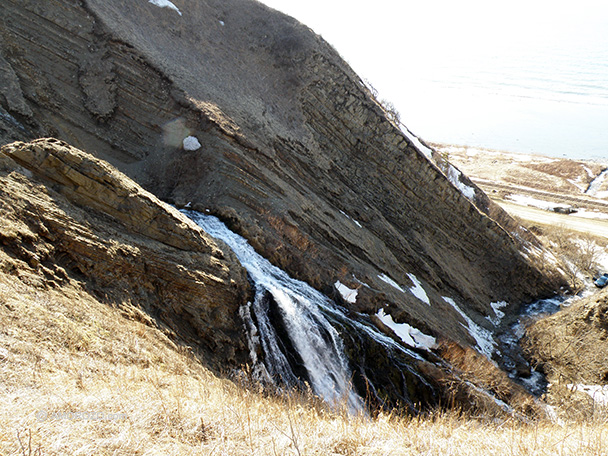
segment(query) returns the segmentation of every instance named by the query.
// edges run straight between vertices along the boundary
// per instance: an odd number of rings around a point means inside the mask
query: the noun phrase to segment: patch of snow
[[[556,207],[564,206],[562,204],[554,203],[523,195],[515,194],[517,195],[509,195],[505,197],[505,198],[518,204],[535,207],[546,210],[552,210]]]
[[[595,261],[598,264],[602,270],[602,272],[608,272],[608,253],[604,252],[604,249],[601,249],[599,254],[596,256]]]
[[[406,291],[393,280],[385,274],[378,275],[379,280],[380,279],[391,286],[395,288],[403,293]]]
[[[355,303],[358,292],[358,290],[356,289],[352,289],[343,284],[339,281],[337,281],[334,285],[336,288],[340,293],[344,300],[345,300],[350,303]]]
[[[0,347],[0,359],[3,359],[8,358],[9,354],[9,351],[6,349],[2,347]]]
[[[597,404],[605,407],[608,406],[608,385],[596,385],[574,384],[568,384],[567,387],[572,392],[578,391],[583,392],[589,395],[594,401]]]
[[[490,305],[494,311],[495,315],[494,317],[489,316],[485,317],[495,326],[499,325],[502,319],[505,315],[504,311],[499,310],[507,306],[507,302],[503,301],[501,301],[499,302],[490,303]]]
[[[411,292],[419,299],[429,305],[431,304],[427,294],[423,287],[421,283],[414,274],[408,273],[407,275],[414,284],[414,286],[410,288],[410,292]]]
[[[490,331],[482,327],[476,323],[460,309],[453,299],[448,297],[443,297],[443,299],[455,309],[466,322],[468,331],[471,336],[477,342],[477,350],[484,355],[492,362],[492,356],[496,348],[496,344]]]
[[[391,315],[385,314],[384,309],[380,309],[377,313],[376,316],[388,327],[407,345],[412,347],[424,349],[429,351],[437,347],[436,339],[433,337],[425,334],[406,323],[395,323]]]
[[[341,209],[340,212],[342,214],[349,219],[354,223],[360,228],[362,228],[362,226],[358,221],[354,219],[343,211]]]
[[[361,285],[369,289],[371,289],[371,287],[366,283],[360,280],[353,274],[353,280],[354,280]]]
[[[475,201],[475,189],[467,185],[460,180],[462,173],[452,165],[448,163],[448,169],[447,176],[450,182],[468,199],[473,202]]]
[[[576,179],[567,179],[567,181],[576,187],[581,191],[582,191],[584,194],[587,189],[588,185],[583,182],[582,181],[582,176],[578,176]]]
[[[201,148],[201,145],[199,141],[196,137],[192,136],[189,136],[183,139],[183,146],[184,150],[191,151],[195,151]]]
[[[221,26],[225,26],[225,22],[221,20],[219,20],[219,22]]]
[[[608,219],[608,213],[602,212],[597,211],[599,210],[593,210],[579,209],[576,213],[572,214],[574,217],[578,217],[592,219]]]
[[[422,144],[420,140],[417,136],[410,132],[408,128],[404,125],[400,123],[400,129],[405,136],[411,141],[415,148],[425,155],[428,159],[432,159],[432,150],[428,147]]]
[[[181,16],[183,16],[181,12],[171,1],[167,0],[148,0],[149,2],[150,3],[156,6],[163,8],[167,8],[171,9],[175,11]]]

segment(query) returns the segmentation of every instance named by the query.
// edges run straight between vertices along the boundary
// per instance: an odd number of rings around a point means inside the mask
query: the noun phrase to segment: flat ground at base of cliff
[[[439,413],[417,418],[405,418],[384,414],[371,418],[327,410],[316,398],[304,395],[276,396],[253,386],[218,377],[204,368],[201,361],[189,347],[176,345],[161,328],[154,327],[127,303],[116,308],[100,302],[74,284],[49,289],[17,278],[14,271],[0,271],[0,455],[124,454],[135,455],[384,455],[388,454],[471,455],[555,455],[603,455],[608,445],[608,414],[596,407],[583,419],[554,422],[546,420],[527,423],[515,420],[465,416],[455,413]]]
[[[451,162],[459,168],[491,198],[513,216],[545,226],[561,226],[579,232],[608,238],[608,158],[604,161],[592,160],[578,160],[517,153],[472,147],[434,144],[435,148]],[[556,208],[564,211],[577,210],[568,214],[555,212]]]

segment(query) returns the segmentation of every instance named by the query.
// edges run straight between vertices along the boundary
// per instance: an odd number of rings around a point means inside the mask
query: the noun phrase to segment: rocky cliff
[[[216,214],[274,264],[331,296],[356,313],[375,314],[381,307],[398,322],[406,322],[437,338],[475,346],[468,321],[489,332],[499,320],[496,303],[505,302],[501,312],[514,313],[522,302],[557,292],[566,282],[548,253],[453,166],[431,159],[428,149],[410,133],[393,124],[359,78],[329,45],[303,25],[252,0],[189,2],[175,0],[175,8],[161,8],[144,0],[125,2],[114,0],[5,0],[0,7],[0,72],[0,137],[3,142],[45,135],[54,135],[115,165],[161,199]],[[345,300],[335,287],[337,281],[358,292],[355,299]],[[120,218],[127,208],[119,206],[111,215]]]
[[[103,162],[56,140],[41,140],[33,143],[15,143],[2,148],[0,154],[0,210],[2,250],[6,253],[0,268],[24,282],[43,288],[61,288],[67,285],[79,287],[102,301],[119,307],[128,315],[164,329],[175,338],[200,349],[209,365],[217,368],[231,366],[235,368],[247,361],[246,342],[238,312],[250,295],[246,274],[230,250],[212,239],[188,219]]]

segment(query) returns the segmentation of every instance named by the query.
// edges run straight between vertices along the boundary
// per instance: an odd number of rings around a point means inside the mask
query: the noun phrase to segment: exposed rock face
[[[93,0],[5,0],[0,6],[0,69],[9,81],[0,86],[0,141],[54,135],[111,162],[160,198],[218,215],[275,265],[340,301],[352,311],[374,314],[382,307],[399,322],[408,322],[429,335],[467,345],[476,345],[461,314],[444,297],[452,299],[478,326],[492,331],[493,302],[507,301],[503,311],[513,313],[522,302],[554,293],[567,283],[554,264],[546,261],[542,247],[456,169],[438,166],[424,154],[425,148],[392,123],[367,88],[330,46],[304,26],[251,0],[173,1],[182,13],[144,1]],[[82,188],[72,193],[75,200],[105,211],[133,228],[130,204],[119,197],[106,206],[103,198],[93,201],[87,185],[93,185],[93,193],[105,190],[101,176],[81,183],[67,171],[58,156],[44,157],[35,149],[11,153],[15,159],[45,167],[48,160],[57,168],[46,175],[66,187]],[[163,226],[136,227],[139,234],[176,248],[190,248],[191,230],[170,232]],[[334,286],[337,280],[359,290],[354,304],[343,301]],[[233,307],[243,292],[243,274],[237,266],[238,290],[229,300]],[[187,151],[182,140],[193,135],[202,147]],[[421,299],[421,288],[429,300]]]
[[[182,214],[165,204],[104,162],[55,139],[23,143],[16,143],[3,147],[0,154],[0,243],[14,260],[0,265],[4,271],[15,271],[21,280],[37,283],[41,286],[59,287],[68,282],[80,283],[83,288],[101,299],[153,324],[165,326],[175,335],[203,351],[210,365],[216,367],[238,367],[247,360],[246,342],[238,308],[249,298],[249,288],[245,272],[229,249],[213,240]]]
[[[387,119],[362,82],[327,44],[302,25],[255,2],[239,0],[175,4],[184,14],[143,1],[93,0],[74,2],[5,1],[1,7],[4,66],[11,75],[11,98],[5,96],[4,110],[34,134],[51,133],[110,161],[162,198],[212,210],[247,237],[258,251],[291,274],[328,293],[337,278],[355,287],[364,281],[355,308],[370,312],[386,302],[397,319],[412,321],[433,333],[466,343],[472,342],[456,312],[441,297],[451,296],[481,324],[488,326],[484,316],[494,317],[490,302],[505,300],[513,305],[557,291],[566,281],[539,255],[535,258],[524,250],[534,239],[523,239],[513,226],[496,223],[507,218],[500,210],[482,212]],[[433,306],[423,303],[407,290],[414,285],[407,274],[414,273],[428,293]],[[184,152],[181,142],[188,134],[197,137],[203,148]],[[385,273],[407,291],[402,293],[377,278]],[[3,136],[12,138],[19,133],[16,126]]]

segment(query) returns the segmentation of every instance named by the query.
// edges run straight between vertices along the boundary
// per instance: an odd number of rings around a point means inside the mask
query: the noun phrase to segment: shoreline
[[[550,225],[563,225],[577,231],[581,231],[608,238],[608,158],[603,161],[564,158],[535,154],[504,151],[478,147],[435,143],[427,143],[441,154],[446,154],[448,160],[465,174],[495,202],[512,215],[534,223]],[[562,210],[566,213],[556,213]]]
[[[590,162],[604,165],[608,168],[608,155],[604,157],[576,158],[572,158],[562,154],[562,156],[541,154],[542,153],[516,151],[510,150],[496,149],[488,147],[466,145],[462,144],[456,144],[427,141],[421,138],[426,144],[440,152],[450,149],[457,151],[465,151],[486,152],[494,154],[498,154],[525,157],[532,157],[555,160],[564,160],[576,162]]]

